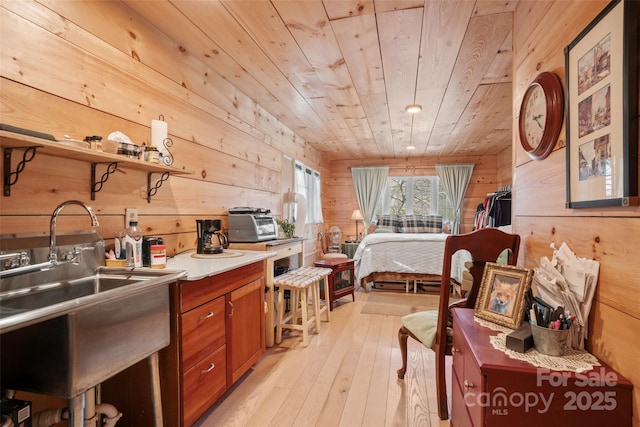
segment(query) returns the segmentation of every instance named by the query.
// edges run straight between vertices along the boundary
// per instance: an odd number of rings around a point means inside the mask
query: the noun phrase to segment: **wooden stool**
[[[330,310],[327,302],[321,307],[320,301],[319,282],[323,279],[325,292],[328,292],[327,276],[331,273],[331,269],[308,267],[303,267],[275,277],[273,283],[279,288],[278,297],[278,314],[276,332],[276,341],[278,345],[282,340],[282,328],[301,330],[303,334],[303,345],[308,346],[309,324],[315,324],[316,333],[320,332],[320,319],[322,312],[326,313],[326,320],[330,321]],[[290,313],[285,319],[284,312],[284,290],[290,290]],[[311,300],[312,315],[309,317],[309,300]]]

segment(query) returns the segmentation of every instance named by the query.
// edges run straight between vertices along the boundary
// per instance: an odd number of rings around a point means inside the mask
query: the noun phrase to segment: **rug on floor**
[[[367,301],[362,309],[361,313],[366,314],[374,314],[396,316],[403,316],[410,313],[427,310],[438,310],[439,294],[435,293],[419,293],[381,292],[373,291],[369,293]],[[450,296],[450,304],[458,299],[452,296]]]

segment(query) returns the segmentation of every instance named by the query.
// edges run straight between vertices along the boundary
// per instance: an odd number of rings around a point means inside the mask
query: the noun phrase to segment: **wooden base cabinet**
[[[171,340],[170,345],[160,351],[160,385],[162,397],[164,427],[190,427],[237,381],[258,361],[265,351],[265,295],[264,262],[260,261],[242,267],[194,281],[183,281],[170,285],[171,310],[170,315]],[[102,401],[113,404],[124,414],[118,423],[118,427],[130,427],[153,426],[153,409],[151,398],[149,365],[147,360],[143,360],[102,384]]]
[[[509,358],[506,354],[493,348],[489,341],[489,337],[498,333],[481,326],[473,320],[473,309],[453,309],[454,323],[453,337],[452,399],[451,426],[463,426],[579,426],[605,425],[626,426],[631,425],[632,411],[632,384],[609,367],[597,366],[590,371],[578,373],[537,368],[528,363]]]
[[[164,422],[165,426],[191,426],[239,379],[246,373],[265,352],[264,331],[264,274],[263,261],[195,281],[182,281],[174,287],[172,294],[172,338],[170,346],[161,352],[161,375]]]

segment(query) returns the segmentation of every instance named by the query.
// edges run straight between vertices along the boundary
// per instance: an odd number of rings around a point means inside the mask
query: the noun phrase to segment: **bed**
[[[443,233],[400,233],[388,232],[370,234],[364,237],[357,249],[354,258],[354,273],[356,277],[356,287],[364,286],[368,291],[375,282],[390,281],[440,281],[444,252],[445,240],[449,234]],[[466,261],[472,260],[467,251],[458,251],[454,256],[452,262],[451,279],[457,284],[461,283]]]

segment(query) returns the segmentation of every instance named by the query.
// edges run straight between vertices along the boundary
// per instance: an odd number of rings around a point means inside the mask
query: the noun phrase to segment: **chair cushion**
[[[428,311],[422,311],[409,314],[402,317],[401,319],[403,326],[407,328],[416,337],[417,337],[422,344],[429,348],[433,347],[435,342],[438,318],[438,310],[430,310]]]

